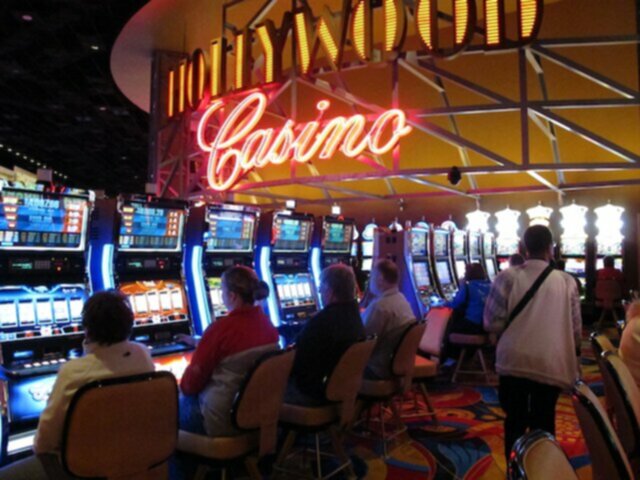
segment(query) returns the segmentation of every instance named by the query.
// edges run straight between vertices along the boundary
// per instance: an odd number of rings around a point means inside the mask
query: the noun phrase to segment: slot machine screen
[[[586,269],[586,264],[584,259],[566,258],[565,261],[565,271],[579,276],[584,276]]]
[[[487,275],[490,280],[493,280],[497,274],[495,270],[495,266],[494,262],[490,259],[486,259],[485,264],[486,271]]]
[[[77,334],[82,332],[81,323],[82,309],[87,298],[86,286],[79,284],[60,284],[52,286],[12,286],[0,287],[0,341],[8,341]]]
[[[373,241],[363,241],[362,244],[362,253],[363,257],[373,257],[374,243]]]
[[[493,247],[494,243],[493,242],[494,238],[493,235],[487,234],[486,233],[483,237],[483,248],[485,256],[489,256],[493,255]]]
[[[434,232],[434,256],[444,256],[448,255],[448,234],[445,232]]]
[[[464,256],[466,252],[465,245],[465,239],[464,234],[460,233],[461,234],[454,233],[454,235],[453,239],[454,243],[453,247],[455,256]]]
[[[216,318],[227,315],[228,311],[223,302],[222,297],[222,290],[221,277],[207,277],[207,287],[214,315]]]
[[[134,328],[146,325],[163,323],[188,321],[189,319],[184,288],[182,282],[178,280],[152,280],[146,281],[123,282],[119,286],[119,290],[128,298],[134,314]]]
[[[368,272],[371,271],[372,267],[372,258],[364,258],[362,261],[362,271]]]
[[[274,283],[281,306],[285,308],[304,307],[311,306],[315,307],[316,303],[311,280],[311,276],[307,273],[300,273],[298,274],[277,274],[273,276]]]
[[[430,286],[430,281],[427,268],[427,264],[423,262],[413,263],[413,270],[415,282],[418,289],[422,289]]]
[[[518,253],[519,247],[519,240],[516,238],[506,240],[498,238],[497,245],[497,255],[505,256],[506,255],[510,255]]]
[[[210,208],[207,214],[208,229],[204,235],[204,240],[207,252],[250,252],[253,248],[254,233],[256,225],[256,215],[250,213]]]
[[[448,262],[444,261],[436,261],[436,269],[438,276],[439,282],[443,285],[447,285],[453,283],[450,275],[450,271],[449,267]]]
[[[323,250],[330,253],[349,253],[353,234],[353,225],[334,222],[325,222],[324,227]]]
[[[427,241],[426,232],[421,230],[412,230],[410,234],[411,238],[411,255],[415,257],[416,256],[427,256]]]
[[[470,255],[473,257],[477,257],[481,256],[481,237],[478,235],[471,235],[470,246]]]
[[[120,221],[118,244],[118,249],[129,251],[164,251],[179,252],[182,248],[182,233],[185,214],[184,210],[159,207],[139,202],[127,202],[119,207]]]
[[[622,258],[614,258],[614,268],[615,268],[622,271]],[[596,270],[604,269],[604,265],[603,258],[598,258],[596,261]]]
[[[88,197],[30,190],[16,189],[6,187],[0,191],[0,249],[13,250],[79,251],[83,249],[88,218],[89,206]]]
[[[462,260],[458,260],[454,263],[456,263],[456,272],[458,276],[459,280],[465,277],[466,273],[466,262]]]
[[[273,232],[274,240],[273,247],[274,251],[287,252],[303,252],[308,250],[311,236],[312,224],[310,219],[293,218],[285,216],[278,216],[274,219]]]
[[[560,248],[561,255],[586,255],[586,238],[562,238],[562,242]]]

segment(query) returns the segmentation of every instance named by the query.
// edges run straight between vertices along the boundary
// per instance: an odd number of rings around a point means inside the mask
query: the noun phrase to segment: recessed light
[[[23,14],[21,17],[22,20],[26,22],[31,22],[33,20],[33,16],[29,14]]]
[[[103,106],[99,107],[99,110],[102,111],[106,111],[107,109],[107,107],[106,106]]]
[[[9,152],[10,152],[14,151],[10,148],[7,148],[8,153]]]
[[[91,47],[90,48],[95,51],[98,51],[99,50],[99,46],[97,45],[91,45]]]

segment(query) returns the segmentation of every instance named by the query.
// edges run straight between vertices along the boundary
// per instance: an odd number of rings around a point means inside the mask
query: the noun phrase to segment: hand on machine
[[[195,347],[197,346],[198,340],[194,337],[186,334],[180,333],[181,334],[177,334],[173,337],[176,342],[182,343],[188,346]]]

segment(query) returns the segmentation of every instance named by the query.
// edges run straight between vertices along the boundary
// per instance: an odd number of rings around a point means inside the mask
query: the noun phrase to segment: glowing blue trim
[[[315,284],[316,288],[316,292],[319,292],[320,284],[320,278],[321,270],[320,259],[321,251],[320,247],[313,247],[311,251],[311,265]],[[324,308],[323,307],[320,295],[317,295],[318,301],[320,308]]]
[[[191,261],[191,271],[196,297],[196,304],[201,330],[199,331],[203,332],[211,322],[210,308],[203,308],[204,306],[208,306],[209,304],[206,294],[206,289],[204,283],[204,276],[202,270],[202,263],[203,249],[201,245],[197,245],[193,247]]]
[[[259,260],[260,268],[262,276],[262,280],[269,286],[269,294],[267,299],[270,317],[273,325],[277,327],[280,326],[280,319],[279,310],[276,299],[276,293],[273,282],[272,274],[270,268],[270,258],[271,248],[268,246],[264,246],[260,248]]]
[[[107,290],[115,288],[113,276],[113,261],[114,245],[110,243],[107,243],[103,245],[101,264],[102,268],[101,273],[102,275],[103,289]]]

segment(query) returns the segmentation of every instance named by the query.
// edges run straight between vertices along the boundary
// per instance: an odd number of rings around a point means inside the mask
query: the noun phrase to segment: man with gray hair
[[[321,274],[319,292],[324,308],[310,319],[307,322],[296,340],[297,349],[285,401],[289,403],[304,405],[317,405],[325,402],[324,389],[324,379],[330,375],[346,349],[365,335],[356,298],[356,280],[352,269],[346,265],[336,264],[324,269]]]

